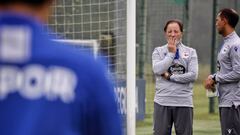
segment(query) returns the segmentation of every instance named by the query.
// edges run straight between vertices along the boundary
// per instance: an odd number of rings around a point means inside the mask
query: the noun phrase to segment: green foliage
[[[188,1],[186,0],[175,0],[173,1],[177,4],[184,4]]]

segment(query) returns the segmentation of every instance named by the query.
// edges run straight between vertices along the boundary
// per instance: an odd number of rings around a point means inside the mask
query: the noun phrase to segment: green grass
[[[194,102],[194,117],[193,134],[196,135],[219,135],[220,133],[220,127],[218,111],[216,99],[215,100],[215,114],[209,114],[208,111],[209,105],[209,101],[207,97],[206,96],[206,92],[202,85],[203,84],[197,83],[199,84],[195,84],[194,91],[194,98],[193,96]],[[145,120],[143,121],[138,121],[137,124],[137,130],[136,128],[137,135],[152,135],[152,123],[153,103],[153,99],[154,93],[151,91],[154,91],[154,87],[153,83],[147,83],[146,90],[146,111]]]

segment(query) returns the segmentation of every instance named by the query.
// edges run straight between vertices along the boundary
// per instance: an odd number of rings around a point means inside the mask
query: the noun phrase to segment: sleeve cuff
[[[174,80],[174,75],[172,74],[169,76],[169,80],[172,81]]]
[[[218,83],[219,81],[219,79],[216,73],[215,76],[215,83]]]

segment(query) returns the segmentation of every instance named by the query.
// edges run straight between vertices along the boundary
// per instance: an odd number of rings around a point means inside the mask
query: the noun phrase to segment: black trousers
[[[237,107],[234,106],[230,107],[221,107],[219,108],[220,118],[221,127],[222,135],[240,135],[240,108],[239,106]]]
[[[166,106],[162,106],[156,103],[154,103],[154,120],[153,135],[171,135],[172,127],[173,123],[174,124],[176,135],[192,135],[193,116],[193,108],[191,107],[178,107]]]

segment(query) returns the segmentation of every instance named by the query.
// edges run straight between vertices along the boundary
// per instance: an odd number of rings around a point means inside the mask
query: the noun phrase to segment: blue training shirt
[[[14,13],[1,13],[0,16],[0,135],[121,135],[121,126],[120,117],[117,111],[117,105],[115,101],[113,87],[107,78],[103,64],[95,60],[92,56],[78,52],[72,48],[53,41],[45,30],[43,24],[29,16],[25,16]]]

